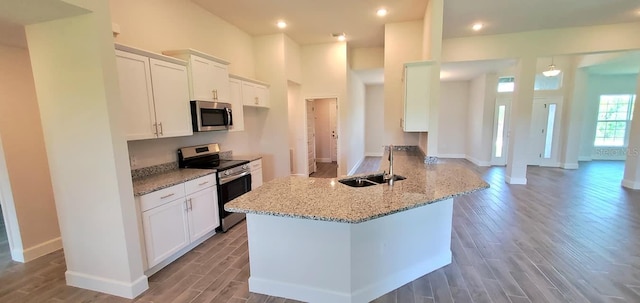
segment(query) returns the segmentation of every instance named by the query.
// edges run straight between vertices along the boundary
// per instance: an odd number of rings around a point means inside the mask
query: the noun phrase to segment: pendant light
[[[557,69],[554,63],[553,57],[552,56],[552,61],[547,70],[543,72],[543,75],[546,77],[553,77],[558,76],[561,72],[561,70]]]

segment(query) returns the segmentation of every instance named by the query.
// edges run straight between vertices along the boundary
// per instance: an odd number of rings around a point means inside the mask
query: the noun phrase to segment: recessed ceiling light
[[[381,8],[377,10],[376,14],[381,17],[382,17],[386,16],[388,12],[387,9],[383,8]]]
[[[478,31],[482,29],[485,26],[481,23],[477,23],[473,24],[472,28],[474,31]]]
[[[279,20],[281,21],[278,21],[276,25],[277,25],[278,28],[283,29],[287,27],[287,23],[285,21]]]
[[[340,41],[345,41],[346,39],[346,34],[344,33],[334,33],[331,35],[335,38],[336,38]]]

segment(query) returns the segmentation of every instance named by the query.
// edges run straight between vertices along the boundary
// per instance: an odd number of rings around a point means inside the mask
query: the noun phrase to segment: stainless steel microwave
[[[226,130],[232,129],[233,125],[232,108],[231,104],[222,102],[202,101],[190,101],[193,131],[196,132]]]

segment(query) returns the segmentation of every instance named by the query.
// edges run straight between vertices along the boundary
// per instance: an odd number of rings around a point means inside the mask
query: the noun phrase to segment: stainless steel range
[[[178,149],[179,168],[186,168],[211,169],[216,169],[219,212],[222,226],[218,229],[225,232],[231,227],[243,220],[246,214],[240,213],[229,213],[224,210],[224,205],[239,196],[251,190],[251,177],[249,161],[233,160],[221,160],[219,154],[220,149],[218,144],[209,144],[197,146],[185,147]]]

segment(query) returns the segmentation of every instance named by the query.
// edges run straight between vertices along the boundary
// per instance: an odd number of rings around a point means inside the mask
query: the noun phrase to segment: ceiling
[[[325,0],[321,1],[307,0],[273,0],[269,1],[257,0],[191,0],[211,12],[252,35],[263,35],[283,32],[301,45],[335,41],[331,33],[346,33],[351,47],[367,47],[384,46],[384,24],[422,19],[428,0]],[[618,23],[640,21],[640,0],[537,0],[533,1],[485,0],[444,0],[444,22],[443,37],[448,38],[476,35],[487,35],[555,28]],[[480,32],[473,32],[470,28],[473,22],[483,22],[486,27]],[[384,18],[377,17],[374,12],[383,5],[390,13]],[[283,30],[276,28],[275,23],[280,19],[286,20],[289,26]]]
[[[586,68],[589,74],[604,75],[623,75],[638,74],[640,71],[640,51],[630,51],[628,52],[610,53],[606,59],[588,66]],[[596,54],[592,55],[585,55],[586,59],[591,56],[600,56],[600,54]]]
[[[440,77],[441,81],[465,81],[473,79],[483,74],[503,70],[516,64],[516,60],[510,59],[504,60],[494,60],[478,61],[458,62],[442,63],[441,68]]]

